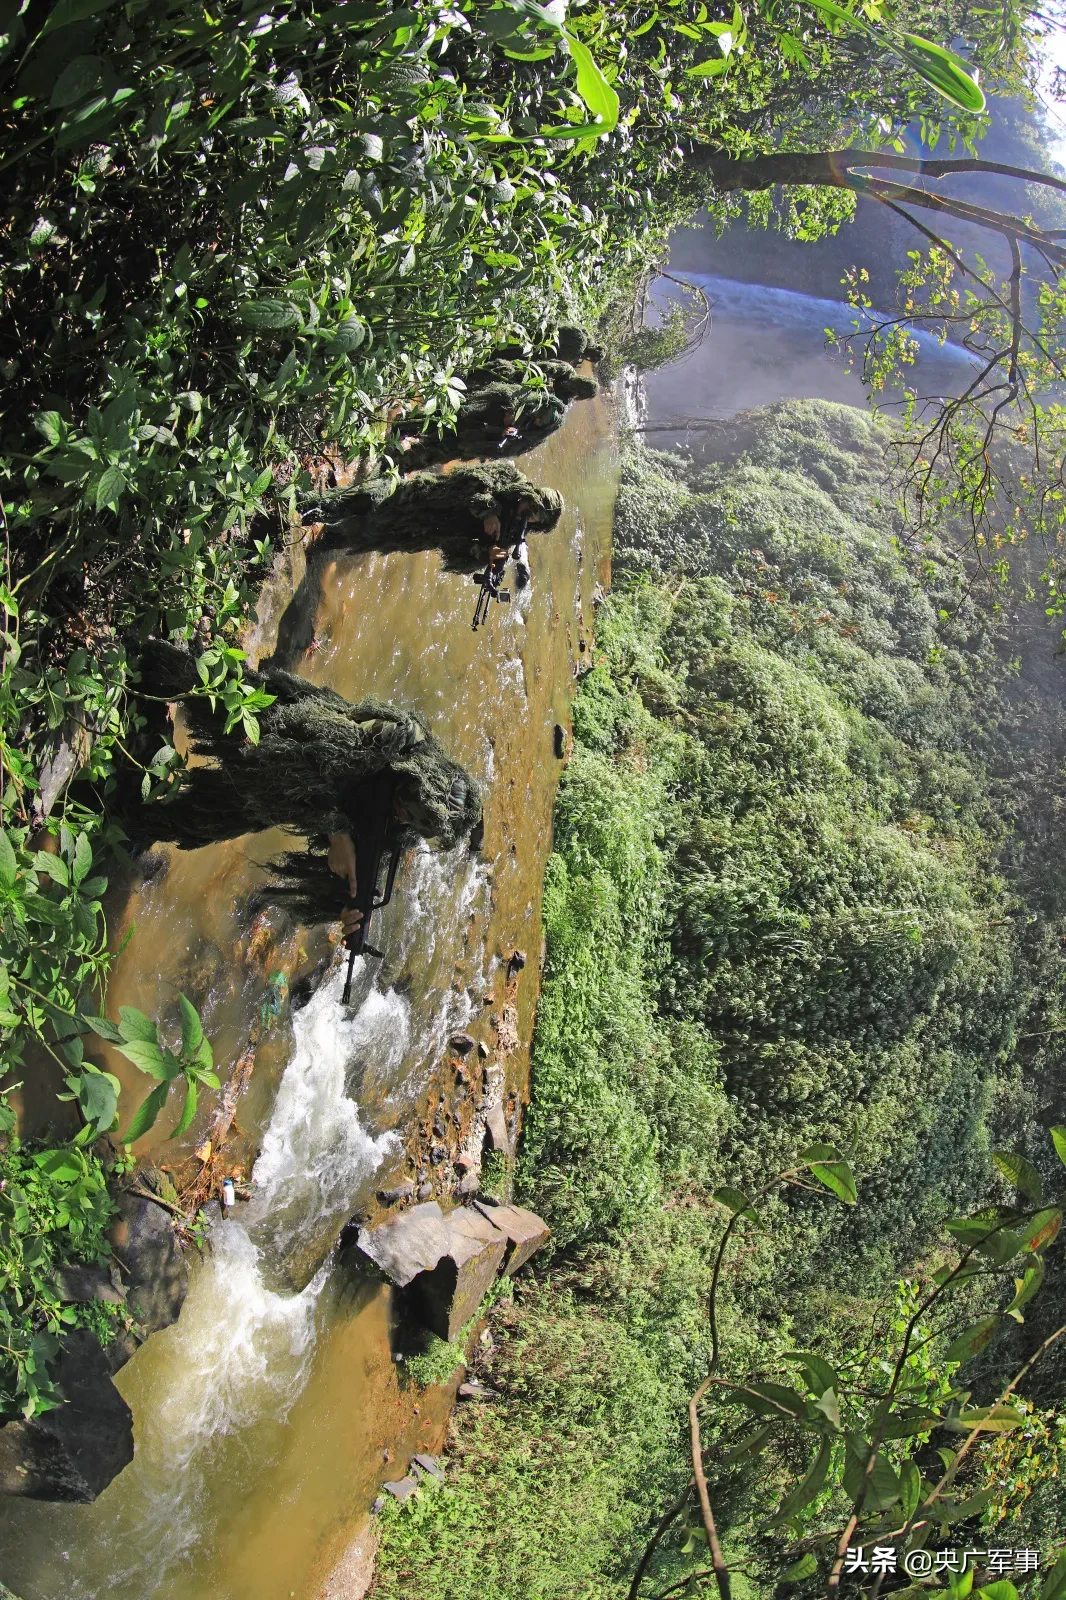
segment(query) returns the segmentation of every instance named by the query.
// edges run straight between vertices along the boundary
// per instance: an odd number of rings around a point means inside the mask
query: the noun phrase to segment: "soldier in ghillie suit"
[[[226,735],[224,712],[212,710],[206,697],[190,693],[198,684],[195,660],[187,651],[160,640],[148,640],[141,662],[143,692],[181,702],[195,754],[214,758],[215,765],[198,765],[183,772],[176,796],[142,813],[142,829],[187,850],[276,826],[308,838],[308,852],[291,854],[278,863],[278,897],[286,899],[309,921],[343,919],[345,934],[353,931],[352,916],[343,909],[356,892],[354,837],[366,823],[368,797],[382,792],[376,780],[386,768],[395,776],[388,798],[404,846],[431,839],[444,850],[466,842],[479,846],[483,807],[478,786],[465,770],[447,757],[421,717],[374,700],[352,704],[339,695],[280,670],[246,671],[246,679],[276,698],[259,714],[260,738],[254,745],[237,729]]]
[[[510,530],[525,524],[528,534],[549,531],[557,525],[564,503],[557,490],[538,487],[508,460],[457,467],[444,473],[419,472],[394,485],[384,478],[340,490],[301,508],[305,521],[323,521],[322,547],[383,551],[441,548],[449,571],[472,572],[490,556]]]
[[[595,378],[577,373],[568,362],[548,358],[531,358],[546,380],[552,392],[558,399],[568,402],[579,399],[592,399],[599,393],[599,384]],[[515,385],[522,385],[529,362],[494,356],[481,367],[473,370],[467,375],[468,386],[476,391],[481,386],[498,382]]]
[[[438,437],[423,433],[412,441],[404,456],[405,468],[422,467],[455,459],[517,455],[535,448],[562,425],[566,403],[548,390],[533,390],[519,383],[493,382],[468,394],[460,406],[455,428],[447,430]],[[404,419],[405,431],[416,434],[431,420],[414,411]]]

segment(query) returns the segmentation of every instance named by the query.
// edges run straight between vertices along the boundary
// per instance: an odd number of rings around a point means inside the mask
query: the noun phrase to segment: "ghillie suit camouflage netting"
[[[324,521],[323,546],[378,551],[442,548],[448,570],[473,572],[485,559],[490,541],[484,530],[484,518],[494,514],[501,523],[501,540],[513,536],[519,521],[518,505],[526,501],[530,511],[529,533],[548,531],[557,525],[564,504],[561,495],[553,489],[538,487],[508,460],[458,467],[441,475],[422,471],[393,485],[383,478],[343,489],[301,508],[305,521]]]
[[[595,378],[576,373],[573,367],[565,361],[536,357],[536,366],[543,375],[553,394],[564,402],[595,397],[599,392],[599,384]],[[491,383],[523,384],[529,363],[520,360],[493,357],[482,366],[467,374],[467,386],[474,390]]]
[[[142,657],[142,683],[146,692],[180,700],[195,753],[214,758],[218,765],[194,767],[183,773],[176,798],[153,806],[140,818],[142,832],[188,849],[276,826],[309,838],[309,852],[282,857],[280,894],[314,920],[336,915],[347,899],[347,887],[326,868],[327,833],[358,830],[361,782],[388,767],[402,777],[398,791],[413,818],[413,826],[400,830],[405,845],[431,838],[448,850],[478,834],[483,814],[479,785],[443,751],[421,717],[370,698],[354,705],[336,693],[279,670],[245,671],[248,680],[277,698],[259,714],[261,735],[255,746],[238,731],[224,734],[224,713],[212,711],[207,698],[190,694],[198,682],[194,659],[184,650],[160,640],[149,640]]]
[[[456,427],[437,437],[425,433],[403,453],[404,468],[417,468],[458,458],[513,456],[534,449],[562,425],[566,408],[565,402],[546,391],[534,391],[519,384],[495,382],[469,394],[460,407]],[[432,422],[420,412],[412,412],[403,421],[405,433],[416,434]],[[509,437],[506,430],[513,427],[518,431]]]

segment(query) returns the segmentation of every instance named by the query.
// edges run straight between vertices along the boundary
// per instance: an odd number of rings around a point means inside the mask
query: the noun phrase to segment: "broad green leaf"
[[[939,1416],[928,1412],[920,1412],[915,1415],[890,1417],[883,1430],[883,1436],[886,1441],[902,1439],[929,1432],[934,1428],[939,1427],[943,1419]]]
[[[830,1389],[839,1390],[839,1376],[835,1369],[822,1357],[814,1352],[806,1351],[795,1351],[786,1353],[785,1360],[799,1362],[804,1368],[814,1394],[821,1394]]]
[[[686,76],[696,78],[710,78],[720,76],[728,70],[729,64],[728,59],[720,57],[686,67]]]
[[[151,1129],[166,1102],[169,1087],[168,1083],[161,1083],[148,1096],[138,1108],[121,1141],[124,1145],[133,1143]]]
[[[107,1131],[112,1125],[117,1111],[120,1086],[118,1079],[110,1074],[99,1072],[86,1072],[77,1079],[76,1095],[78,1104],[88,1123],[100,1133]]]
[[[843,1159],[842,1154],[835,1146],[825,1143],[816,1143],[802,1149],[799,1154],[799,1159],[802,1163],[809,1164],[815,1162],[836,1162]]]
[[[102,63],[98,56],[79,56],[72,59],[64,68],[56,82],[51,95],[50,104],[53,108],[64,108],[72,105],[100,86],[102,79]]]
[[[1053,1126],[1050,1131],[1054,1147],[1062,1163],[1066,1167],[1066,1127],[1060,1126]]]
[[[834,1162],[814,1162],[810,1164],[810,1173],[847,1204],[854,1205],[857,1201],[857,1188],[850,1164],[844,1161]]]
[[[822,1489],[828,1472],[833,1448],[833,1441],[826,1437],[821,1443],[818,1451],[806,1474],[797,1487],[787,1496],[768,1525],[771,1529],[785,1523],[811,1502]]]
[[[34,415],[33,424],[36,429],[45,439],[48,444],[54,446],[59,444],[63,436],[63,422],[58,412],[52,411],[44,411]]]
[[[202,1025],[196,1009],[182,992],[179,996],[179,1005],[181,1017],[182,1050],[184,1055],[190,1058],[194,1058],[204,1040]]]
[[[110,466],[105,469],[97,483],[95,498],[96,509],[112,508],[117,509],[120,499],[127,486],[125,476],[119,467]]]
[[[170,1137],[177,1138],[187,1130],[194,1118],[197,1107],[197,1086],[194,1080],[188,1079],[185,1100],[180,1118]]]
[[[806,1416],[806,1406],[803,1398],[796,1390],[777,1384],[765,1382],[754,1382],[745,1386],[744,1392],[732,1391],[732,1398],[758,1415],[765,1416],[779,1416],[783,1414],[796,1417]]]
[[[1039,1173],[1033,1164],[1022,1156],[1013,1152],[993,1152],[992,1160],[996,1166],[1007,1179],[1036,1205],[1043,1205],[1044,1201],[1043,1184]]]
[[[1049,1569],[1035,1600],[1066,1600],[1066,1550],[1056,1560],[1054,1566]]]
[[[87,19],[112,8],[118,0],[58,0],[44,21],[41,30],[41,36],[65,26]]]
[[[1044,1261],[1041,1256],[1035,1255],[1025,1269],[1022,1277],[1015,1279],[1016,1294],[1008,1307],[1008,1312],[1017,1312],[1033,1298],[1042,1285],[1045,1273]]]
[[[249,300],[240,305],[237,313],[240,320],[246,327],[267,331],[279,331],[300,326],[301,320],[299,310],[291,302],[278,298],[265,298],[260,300]]]
[[[1025,1423],[1026,1417],[1014,1408],[1006,1404],[989,1407],[974,1408],[944,1419],[943,1425],[948,1431],[969,1433],[980,1422],[982,1432],[998,1433],[1007,1432]]]
[[[119,1009],[120,1030],[125,1041],[138,1040],[151,1043],[157,1043],[157,1031],[155,1023],[137,1008],[122,1005]]]
[[[997,1333],[1001,1318],[997,1315],[989,1315],[980,1319],[956,1338],[949,1346],[944,1357],[945,1362],[966,1362],[982,1351],[990,1343]]]
[[[952,52],[920,36],[904,34],[906,48],[892,47],[913,69],[926,82],[951,103],[972,114],[978,114],[985,109],[986,102],[984,94],[968,70],[968,64]]]
[[[617,125],[619,110],[619,98],[613,87],[609,84],[586,46],[568,30],[564,30],[564,35],[569,52],[577,67],[577,92],[593,117],[599,119],[596,131],[601,134],[610,133]]]
[[[158,1044],[148,1040],[131,1040],[122,1043],[118,1047],[122,1054],[141,1070],[158,1079],[168,1079],[175,1074],[166,1072],[167,1063],[166,1055]]]
[[[6,831],[0,830],[0,886],[9,889],[14,887],[17,871],[17,859],[10,839]]]
[[[80,885],[86,877],[93,864],[93,853],[89,839],[86,834],[80,833],[77,838],[71,875],[75,886]]]
[[[1018,1229],[1018,1236],[1021,1247],[1030,1252],[1042,1251],[1054,1242],[1062,1226],[1062,1211],[1057,1208],[1049,1208],[1039,1213]]]
[[[789,1583],[799,1582],[814,1575],[818,1569],[817,1560],[814,1554],[808,1550],[779,1577],[778,1582]]]
[[[107,1019],[103,1017],[86,1016],[83,1020],[97,1035],[106,1040],[121,1045],[124,1041],[124,1037],[117,1027]]]
[[[766,1423],[748,1435],[723,1455],[721,1459],[729,1465],[757,1455],[775,1435],[777,1430],[773,1423]]]
[[[1018,1600],[1018,1592],[1016,1588],[1009,1580],[1000,1579],[982,1587],[977,1593],[981,1600]]]
[[[823,1414],[834,1429],[838,1431],[841,1427],[841,1419],[840,1402],[836,1391],[832,1388],[828,1388],[813,1402],[815,1409]]]
[[[809,0],[809,3],[824,14],[847,26],[856,28],[872,35],[872,31],[861,18],[835,4],[833,0]]]
[[[915,1462],[908,1459],[901,1464],[899,1472],[900,1497],[903,1521],[909,1521],[917,1506],[921,1495],[921,1474]]]
[[[72,1153],[58,1148],[37,1153],[34,1157],[35,1163],[46,1176],[58,1182],[74,1182],[83,1175],[84,1168],[80,1159]]]
[[[885,1510],[899,1497],[899,1485],[896,1474],[880,1450],[863,1493],[863,1487],[872,1446],[857,1433],[849,1433],[847,1437],[845,1465],[842,1481],[846,1492],[854,1502],[863,1495],[862,1506],[865,1511]]]
[[[363,343],[366,336],[367,325],[358,315],[350,314],[338,325],[328,346],[330,352],[346,353],[358,349]]]
[[[738,1190],[728,1187],[721,1187],[712,1194],[712,1200],[726,1208],[733,1215],[739,1214],[757,1221],[756,1214],[748,1197]]]
[[[46,874],[55,882],[65,887],[69,884],[69,870],[67,864],[62,857],[43,851],[37,851],[34,855],[34,869],[39,875]]]

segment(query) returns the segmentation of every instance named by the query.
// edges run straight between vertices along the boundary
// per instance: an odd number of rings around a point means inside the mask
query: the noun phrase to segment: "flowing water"
[[[306,645],[299,671],[355,699],[368,692],[422,710],[450,752],[471,768],[488,791],[483,861],[423,853],[405,866],[402,888],[374,931],[387,959],[360,962],[354,1006],[341,1008],[342,962],[320,937],[287,936],[247,907],[261,864],[282,841],[256,837],[182,855],[162,853],[121,912],[137,931],[115,974],[110,999],[172,1018],[179,988],[199,1004],[224,1072],[244,1048],[273,970],[300,979],[324,957],[332,962],[317,989],[264,1039],[239,1116],[254,1198],[212,1229],[178,1323],[149,1340],[116,1379],[134,1414],[136,1458],[91,1507],[0,1501],[0,1576],[26,1600],[315,1600],[348,1592],[331,1573],[358,1531],[380,1481],[402,1475],[414,1450],[441,1447],[451,1395],[442,1389],[417,1400],[398,1383],[390,1347],[390,1292],[361,1278],[331,1246],[350,1211],[397,1158],[402,1137],[457,1025],[475,1024],[516,946],[530,954],[517,997],[521,1044],[508,1062],[511,1081],[522,1083],[536,989],[541,883],[560,764],[552,747],[589,640],[594,584],[605,575],[617,462],[609,406],[595,401],[574,406],[561,433],[520,463],[527,474],[562,490],[568,508],[557,530],[532,542],[534,585],[474,636],[469,625],[476,593],[469,579],[442,573],[438,554],[335,557],[320,574],[310,602],[281,618],[282,638]],[[202,1121],[173,1156],[163,1137],[178,1113],[172,1106],[142,1147],[156,1161],[175,1163],[203,1133]],[[145,1086],[121,1057],[101,1055],[127,1086],[122,1119]],[[262,654],[273,647],[280,607],[267,605],[256,642]]]

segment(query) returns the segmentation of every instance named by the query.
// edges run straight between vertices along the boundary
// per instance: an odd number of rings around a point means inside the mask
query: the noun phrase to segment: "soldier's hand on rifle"
[[[363,920],[363,912],[355,907],[348,907],[343,910],[341,917],[341,925],[344,937],[347,938],[356,933]]]
[[[338,876],[347,879],[350,897],[354,900],[357,892],[356,858],[354,841],[349,833],[331,833],[329,837],[329,847],[327,862],[329,869]]]

